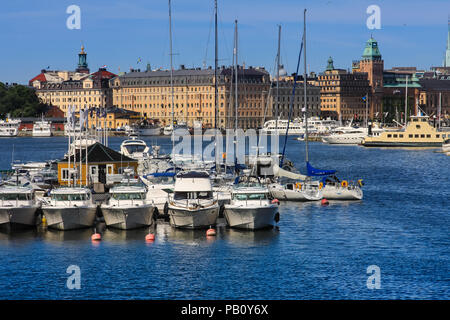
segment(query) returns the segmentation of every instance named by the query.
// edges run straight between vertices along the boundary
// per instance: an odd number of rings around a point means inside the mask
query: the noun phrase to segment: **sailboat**
[[[316,201],[323,198],[322,189],[319,181],[313,181],[310,175],[305,176],[298,174],[291,175],[287,174],[280,174],[289,179],[289,182],[281,184],[276,183],[269,185],[269,189],[273,197],[283,200],[304,201]],[[292,96],[295,97],[295,92],[297,81],[302,51],[304,50],[304,97],[306,97],[306,89],[307,83],[306,66],[306,8],[304,14],[304,30],[303,37],[298,59],[296,73],[294,80]],[[308,113],[306,99],[304,101],[305,123],[305,157],[307,168],[310,168],[308,153]],[[283,152],[280,160],[280,164],[276,171],[283,172],[283,165],[290,123],[290,119],[292,114],[293,103],[294,99],[292,99],[289,112],[289,118],[287,124]],[[295,177],[299,179],[296,182],[293,178]]]

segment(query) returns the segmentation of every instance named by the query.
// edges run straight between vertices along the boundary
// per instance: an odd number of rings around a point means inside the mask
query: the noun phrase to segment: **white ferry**
[[[338,127],[338,121],[332,120],[330,119],[322,120],[316,117],[312,117],[311,119],[308,119],[308,133],[313,134],[323,134],[328,133],[332,131]],[[288,120],[278,120],[278,124],[276,120],[270,120],[265,122],[262,128],[263,132],[269,133],[278,132],[279,135],[283,135],[286,134]],[[301,135],[305,134],[306,129],[305,123],[301,118],[297,118],[289,122],[289,135]]]
[[[38,121],[34,122],[33,126],[32,135],[34,137],[49,137],[52,135],[51,128],[51,122],[49,121],[47,121],[42,118],[40,121]]]
[[[0,137],[15,137],[17,136],[19,132],[19,128],[21,121],[22,120],[16,119],[8,119],[8,118],[5,120],[0,120]]]

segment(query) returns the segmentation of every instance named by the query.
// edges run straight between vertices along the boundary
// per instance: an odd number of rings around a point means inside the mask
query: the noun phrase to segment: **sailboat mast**
[[[304,55],[304,98],[303,96],[304,101],[305,117],[305,158],[306,162],[309,162],[308,149],[308,109],[306,96],[307,94],[307,73],[306,46],[306,9],[304,9],[304,31],[303,35]]]
[[[215,0],[215,57],[214,80],[215,87],[214,100],[214,117],[215,139],[215,144],[214,142],[215,148],[215,153],[216,171],[220,173],[220,169],[217,146],[218,138],[219,138],[217,133],[218,111],[218,82],[217,75],[218,53],[218,32],[217,13],[218,9],[217,8],[217,0]]]
[[[237,53],[238,47],[238,31],[237,20],[235,20],[235,34],[234,55],[234,59],[235,79],[235,135],[238,125],[238,75],[238,57]]]
[[[405,99],[405,127],[407,123],[407,112],[408,96],[408,75],[406,75],[406,82]]]
[[[171,94],[172,124],[172,152],[173,154],[175,140],[174,137],[175,126],[174,123],[175,122],[174,117],[174,103],[173,82],[173,63],[172,32],[171,9],[171,0],[168,0],[169,8],[169,23],[170,43],[170,78]]]
[[[278,127],[279,107],[279,85],[280,77],[279,79],[280,63],[280,51],[281,31],[281,25],[279,25],[278,32],[278,41],[277,60],[277,75],[276,82],[277,80],[276,87],[276,92],[277,90],[276,97],[276,106],[275,110],[276,128],[276,135],[278,138]]]
[[[215,108],[214,113],[214,128],[217,129],[217,122],[218,118],[217,109],[217,104],[218,89],[217,74],[218,54],[218,41],[217,12],[217,0],[215,0],[215,62],[214,75],[215,85],[214,104]]]

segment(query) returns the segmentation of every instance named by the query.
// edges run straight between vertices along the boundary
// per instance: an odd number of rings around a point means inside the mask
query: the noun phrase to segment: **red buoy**
[[[275,204],[280,205],[280,201],[278,199],[274,199],[270,202],[273,204]]]
[[[150,233],[146,235],[145,240],[148,241],[154,241],[155,239],[155,235],[151,233]]]
[[[210,228],[210,229],[207,230],[206,233],[207,236],[216,236],[216,232],[215,229]]]
[[[91,240],[94,241],[101,241],[101,234],[97,233],[95,233],[91,236]]]
[[[321,204],[324,205],[328,205],[329,203],[329,201],[325,198],[324,197],[321,201]]]

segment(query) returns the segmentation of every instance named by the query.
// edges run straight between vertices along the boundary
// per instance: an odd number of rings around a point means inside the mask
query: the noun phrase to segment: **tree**
[[[5,118],[8,113],[13,117],[37,117],[48,110],[49,105],[40,102],[33,88],[21,85],[16,85],[8,86],[0,82],[0,118]]]

